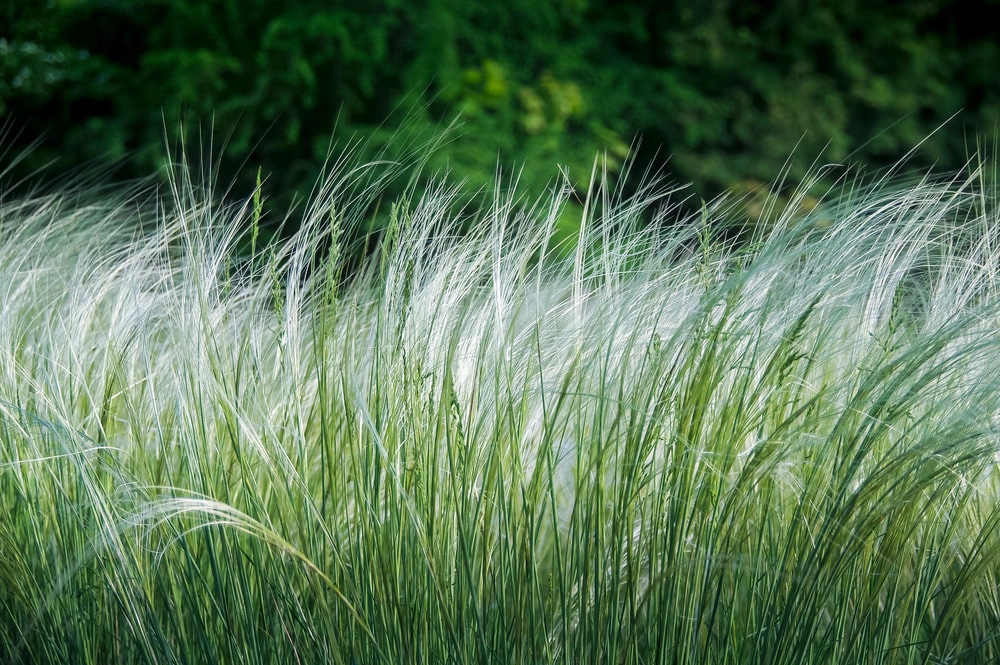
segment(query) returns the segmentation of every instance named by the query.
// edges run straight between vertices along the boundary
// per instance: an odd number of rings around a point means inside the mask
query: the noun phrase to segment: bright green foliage
[[[388,205],[388,227],[369,262],[345,274],[342,233],[363,224],[389,167],[337,160],[293,237],[240,257],[241,234],[255,234],[262,214],[258,188],[234,208],[213,203],[181,168],[173,172],[169,199],[103,198],[72,191],[0,204],[0,661],[7,663],[782,663],[993,663],[1000,657],[1000,526],[997,417],[1000,412],[1000,228],[994,183],[985,176],[874,187],[848,182],[804,215],[796,197],[768,228],[734,249],[725,205],[706,205],[696,217],[675,219],[660,184],[646,181],[627,196],[595,177],[570,250],[553,246],[552,235],[572,193],[569,185],[529,205],[499,195],[472,223],[451,214],[458,189],[439,182]]]

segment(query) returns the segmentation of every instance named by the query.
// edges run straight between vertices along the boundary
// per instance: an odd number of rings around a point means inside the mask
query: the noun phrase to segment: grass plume
[[[260,185],[242,205],[223,207],[178,168],[167,198],[61,192],[0,201],[0,660],[12,663],[859,663],[990,663],[1000,658],[1000,520],[997,419],[1000,408],[1000,226],[993,182],[982,174],[905,183],[843,184],[804,217],[793,206],[739,245],[731,242],[732,210],[721,200],[688,220],[670,205],[670,189],[650,179],[629,196],[596,178],[571,250],[553,243],[572,194],[559,187],[530,205],[500,195],[472,221],[454,212],[460,190],[443,182],[390,204],[390,226],[362,266],[342,242],[363,225],[392,166],[339,162],[319,185],[296,236],[260,246]]]

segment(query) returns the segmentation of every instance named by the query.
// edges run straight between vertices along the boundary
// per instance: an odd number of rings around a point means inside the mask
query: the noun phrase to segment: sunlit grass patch
[[[630,197],[596,183],[570,249],[552,243],[570,194],[557,189],[531,205],[499,197],[470,224],[449,205],[457,190],[443,184],[390,204],[390,225],[362,266],[343,244],[378,194],[378,165],[350,169],[341,164],[319,188],[298,234],[278,244],[256,243],[263,204],[254,194],[233,208],[214,204],[179,171],[168,198],[79,198],[71,192],[0,202],[0,660],[7,662],[247,662],[988,663],[1000,656],[997,416],[1000,411],[999,220],[991,181],[983,175],[836,190],[804,217],[795,206],[737,244],[723,202],[685,220],[669,204],[669,190],[652,181]]]

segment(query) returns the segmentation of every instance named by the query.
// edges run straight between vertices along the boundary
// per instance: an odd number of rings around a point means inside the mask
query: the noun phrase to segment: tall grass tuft
[[[722,201],[687,219],[671,205],[671,189],[649,179],[630,196],[596,178],[569,248],[554,241],[571,208],[568,187],[530,203],[501,195],[473,217],[455,211],[460,189],[443,183],[383,205],[390,222],[360,267],[347,241],[370,213],[393,166],[339,161],[320,185],[295,236],[259,244],[260,187],[239,206],[219,205],[179,167],[167,197],[95,196],[72,190],[0,201],[0,661],[7,663],[990,663],[1000,661],[1000,219],[993,182],[982,174],[911,182],[846,182],[804,217],[795,205],[737,243],[733,215]]]

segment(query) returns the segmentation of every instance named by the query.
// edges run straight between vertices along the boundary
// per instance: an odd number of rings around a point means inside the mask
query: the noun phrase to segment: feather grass
[[[354,166],[346,159],[332,163],[295,235],[285,243],[256,246],[263,206],[258,190],[241,206],[221,207],[178,166],[169,199],[108,195],[94,204],[70,191],[0,203],[0,505],[0,661],[14,663],[386,663],[547,662],[690,663],[989,663],[1000,659],[1000,523],[997,422],[1000,388],[997,210],[993,182],[982,174],[901,184],[846,182],[804,218],[793,204],[747,244],[728,243],[732,211],[721,200],[693,220],[680,217],[664,184],[650,178],[630,197],[606,184],[598,171],[571,251],[552,244],[571,193],[559,187],[532,204],[500,196],[471,223],[451,206],[461,190],[442,183],[391,204],[390,226],[363,267],[347,271],[352,249],[341,244],[363,221],[392,165]],[[256,254],[239,258],[247,237]]]

